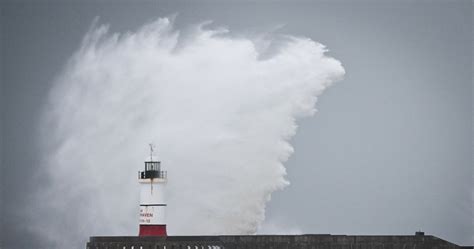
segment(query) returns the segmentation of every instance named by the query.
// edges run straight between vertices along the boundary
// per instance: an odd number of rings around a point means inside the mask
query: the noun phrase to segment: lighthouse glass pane
[[[145,170],[148,171],[159,171],[160,169],[160,162],[145,162]]]

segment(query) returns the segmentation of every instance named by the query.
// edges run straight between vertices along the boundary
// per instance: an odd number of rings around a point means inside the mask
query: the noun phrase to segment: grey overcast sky
[[[412,234],[419,230],[459,244],[473,244],[473,195],[472,96],[472,15],[473,5],[471,1],[423,1],[419,3],[412,1],[335,1],[299,1],[295,2],[275,1],[252,2],[214,1],[125,2],[99,1],[67,2],[25,1],[1,3],[1,142],[1,205],[2,237],[4,248],[34,248],[43,240],[27,233],[28,220],[16,210],[18,206],[27,205],[34,206],[29,197],[41,190],[41,168],[37,167],[38,150],[35,141],[39,115],[52,81],[79,44],[95,17],[99,16],[102,23],[109,23],[113,31],[132,30],[153,19],[178,13],[177,27],[212,19],[216,25],[226,26],[233,32],[265,31],[281,25],[280,33],[309,37],[326,45],[330,55],[341,61],[346,71],[345,79],[324,93],[317,105],[318,115],[300,121],[298,131],[292,142],[296,151],[286,164],[291,185],[282,191],[275,193],[267,207],[267,220],[308,233],[355,234]]]

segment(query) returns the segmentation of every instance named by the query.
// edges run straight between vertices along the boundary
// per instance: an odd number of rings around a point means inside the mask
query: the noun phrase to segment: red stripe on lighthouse
[[[167,236],[166,225],[140,225],[139,228],[139,236]]]

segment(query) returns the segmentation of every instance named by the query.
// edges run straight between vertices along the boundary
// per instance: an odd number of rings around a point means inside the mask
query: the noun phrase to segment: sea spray
[[[326,88],[345,74],[339,61],[325,55],[325,46],[306,38],[288,36],[266,39],[263,47],[260,39],[231,35],[227,30],[207,28],[199,25],[192,31],[183,32],[175,29],[169,19],[161,18],[131,33],[110,33],[106,25],[94,25],[86,35],[80,47],[58,76],[50,93],[49,103],[45,106],[40,136],[44,150],[43,164],[51,184],[47,191],[38,194],[40,216],[32,217],[34,232],[46,238],[59,248],[83,247],[88,235],[136,235],[138,231],[138,194],[137,171],[143,168],[143,160],[147,153],[147,145],[153,141],[157,146],[157,154],[168,173],[169,182],[167,187],[168,207],[167,221],[170,235],[219,234],[254,234],[265,217],[265,205],[270,199],[272,193],[287,186],[284,163],[294,151],[288,141],[296,133],[296,119],[314,114],[317,97]]]

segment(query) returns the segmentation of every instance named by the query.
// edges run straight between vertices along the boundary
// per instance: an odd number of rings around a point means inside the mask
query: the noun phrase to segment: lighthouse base
[[[139,228],[139,236],[167,236],[166,225],[140,225]]]

